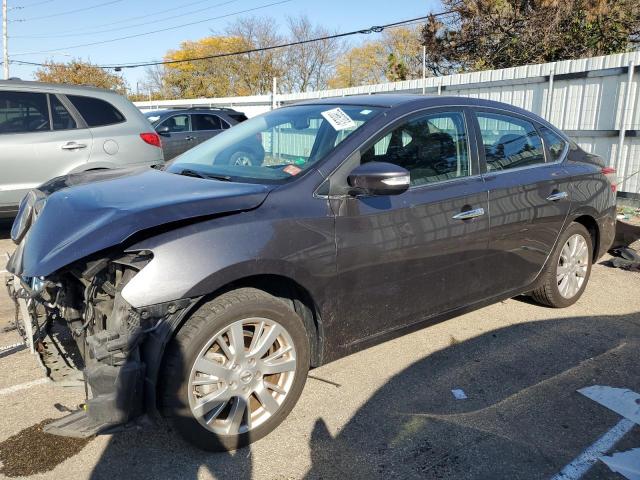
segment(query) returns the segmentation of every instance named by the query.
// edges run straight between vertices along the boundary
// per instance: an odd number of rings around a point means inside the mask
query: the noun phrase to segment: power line
[[[334,39],[363,34],[381,33],[385,29],[409,25],[425,20],[431,17],[438,17],[455,13],[451,11],[445,11],[428,15],[367,28],[309,39],[271,46],[238,51],[177,60],[151,61],[135,63],[125,63],[105,65],[98,65],[99,68],[120,70],[126,68],[135,68],[159,65],[177,64],[181,63],[229,57],[267,51]],[[45,66],[45,64],[25,61],[14,61],[12,63],[36,66]]]
[[[184,10],[184,8],[212,1],[210,0],[200,0],[195,2],[184,4],[180,6],[151,13],[120,20],[116,20],[108,23],[96,25],[79,29],[70,30],[66,30],[67,33],[62,34],[28,35],[14,35],[13,38],[58,38],[80,36],[91,35],[127,29],[149,24],[148,22],[104,30],[95,30],[102,27],[111,26],[115,24],[127,23],[133,21],[141,19],[148,19],[151,17],[178,10]],[[240,0],[232,0],[221,3],[208,6],[204,8],[181,14],[153,21],[158,22],[178,18],[203,11],[213,8],[217,8],[228,4],[237,2]],[[73,32],[83,32],[81,33],[71,33]],[[50,2],[55,0],[46,0]]]
[[[61,12],[54,14],[47,15],[14,20],[14,22],[24,22],[36,20],[47,19],[77,13],[86,11],[110,5],[124,1],[122,0],[110,0],[112,1],[105,2],[98,4],[90,6],[72,10]]]
[[[13,55],[25,55],[46,53],[69,50],[70,49],[116,42],[117,41],[139,37],[181,28],[220,19],[251,12],[266,8],[291,2],[293,0],[281,0],[275,2],[227,14],[187,23],[179,25],[151,31],[100,41],[74,45],[52,49],[50,49],[34,52],[25,52],[18,54]],[[118,2],[123,0],[114,0]]]
[[[51,3],[56,0],[43,0],[41,1],[25,5],[21,5],[15,6],[10,8],[10,10],[19,10],[36,6],[42,5],[47,3]]]

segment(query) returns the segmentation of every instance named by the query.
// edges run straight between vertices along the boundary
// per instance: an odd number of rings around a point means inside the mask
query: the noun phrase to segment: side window
[[[218,130],[222,129],[220,118],[215,115],[201,114],[192,114],[193,128],[194,131],[203,131]]]
[[[506,115],[481,112],[476,113],[480,128],[486,159],[487,171],[497,171],[544,163],[545,159],[541,140],[532,123],[524,120]]]
[[[556,133],[546,127],[542,127],[541,130],[542,136],[545,142],[550,154],[550,161],[553,162],[560,161],[567,145],[567,142],[563,139]]]
[[[51,115],[54,130],[64,130],[77,128],[76,122],[68,111],[55,95],[49,95],[51,107]]]
[[[103,100],[91,97],[71,95],[67,95],[67,97],[82,116],[89,127],[96,127],[109,125],[119,123],[125,121],[125,117],[111,104]]]
[[[0,91],[0,134],[5,133],[23,133],[45,131],[50,130],[49,114],[46,94],[40,93],[22,92]]]
[[[411,177],[411,185],[416,186],[470,175],[470,165],[468,153],[468,142],[463,114],[459,112],[449,112],[426,115],[414,119],[396,128],[377,142],[364,153],[361,158],[362,163],[372,161],[381,161],[395,164],[409,170]]]
[[[170,133],[177,133],[186,132],[190,131],[190,120],[189,115],[183,114],[185,115],[175,115],[167,119],[160,124],[157,128],[168,127]]]

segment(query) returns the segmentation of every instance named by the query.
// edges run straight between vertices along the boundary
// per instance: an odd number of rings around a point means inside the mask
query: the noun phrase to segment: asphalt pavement
[[[291,478],[550,479],[595,444],[601,446],[624,417],[577,392],[579,388],[601,385],[640,391],[640,274],[599,265],[594,265],[590,283],[581,301],[563,311],[542,307],[524,299],[512,299],[430,327],[361,352],[312,371],[297,407],[278,429],[250,447],[232,453],[210,454],[196,450],[182,442],[166,425],[151,425],[110,436],[100,436],[85,442],[71,442],[42,433],[41,424],[76,407],[85,398],[82,388],[65,388],[47,382],[35,358],[26,349],[6,355],[4,348],[21,342],[16,332],[0,333],[0,476],[58,479],[171,478],[287,479]],[[640,426],[633,424],[606,447],[609,454],[640,447]],[[623,479],[598,460],[586,474],[570,478],[601,479]],[[9,325],[14,313],[6,292],[0,291],[0,328]],[[0,227],[0,252],[13,249],[6,227]]]

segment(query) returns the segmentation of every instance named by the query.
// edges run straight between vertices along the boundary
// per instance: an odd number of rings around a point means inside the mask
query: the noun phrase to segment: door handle
[[[482,216],[486,213],[485,212],[484,208],[478,208],[476,209],[466,210],[459,213],[453,216],[452,218],[456,220],[466,220],[471,219]]]
[[[61,149],[68,150],[72,150],[86,148],[87,146],[88,145],[84,144],[73,142],[69,142],[61,146]]]
[[[568,198],[568,193],[563,191],[562,192],[556,191],[546,198],[547,201],[554,202]]]
[[[195,139],[196,138],[192,136],[188,136],[184,138],[186,139],[184,140],[190,141]]]

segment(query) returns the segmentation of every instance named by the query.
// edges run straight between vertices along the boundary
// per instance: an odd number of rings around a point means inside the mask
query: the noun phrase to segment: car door
[[[192,129],[195,144],[199,144],[218,134],[224,129],[220,118],[216,115],[212,114],[194,113],[192,116]]]
[[[495,287],[500,292],[517,292],[528,286],[534,281],[552,250],[565,222],[570,207],[569,188],[569,174],[563,165],[564,153],[546,151],[541,137],[539,127],[532,119],[514,113],[491,109],[475,109],[475,114],[481,160],[486,167],[485,179],[489,192],[491,237],[489,247],[492,259]],[[545,158],[553,153],[555,158]]]
[[[75,117],[56,95],[44,93],[15,91],[0,91],[0,172],[0,206],[7,208],[17,205],[29,190],[36,187],[50,179],[82,168],[88,161],[93,140],[91,133],[83,123],[81,118]]]
[[[487,294],[487,277],[486,252],[489,236],[488,198],[483,179],[479,173],[475,147],[470,140],[470,121],[462,109],[430,109],[399,122],[388,131],[367,144],[359,152],[359,162],[345,167],[351,170],[360,163],[374,161],[394,163],[407,169],[411,175],[411,187],[405,193],[395,196],[344,196],[332,200],[336,220],[337,274],[341,288],[339,303],[344,329],[340,333],[345,345],[413,323],[442,312],[478,301]]]
[[[191,115],[187,114],[175,114],[162,121],[155,129],[162,137],[162,143],[165,162],[177,156],[195,146],[195,138],[191,130]]]

